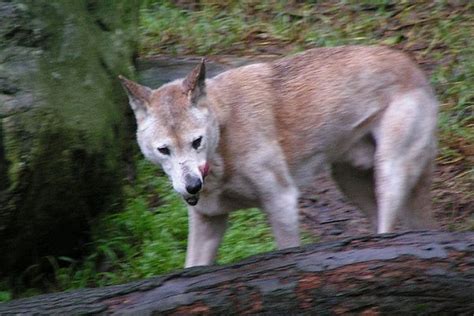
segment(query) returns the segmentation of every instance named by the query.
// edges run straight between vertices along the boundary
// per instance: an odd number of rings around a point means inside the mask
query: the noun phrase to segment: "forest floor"
[[[372,229],[366,216],[349,202],[340,192],[328,173],[328,171],[316,177],[313,187],[303,192],[299,202],[301,223],[303,228],[310,233],[319,241],[328,241],[348,237],[353,237],[373,233]],[[474,201],[466,192],[472,189],[472,184],[459,182],[463,168],[455,164],[449,165],[438,165],[434,177],[432,194],[433,198],[433,209],[435,220],[441,230],[453,231],[474,230]]]

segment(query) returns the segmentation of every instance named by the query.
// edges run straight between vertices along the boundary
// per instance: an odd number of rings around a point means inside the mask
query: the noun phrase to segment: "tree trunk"
[[[318,244],[260,255],[236,264],[226,266],[198,267],[163,276],[122,285],[45,295],[0,304],[0,313],[65,314],[125,313],[146,315],[153,314],[284,314],[362,314],[367,315],[388,314],[405,315],[472,314],[474,310],[474,233],[416,232],[375,236]]]
[[[34,266],[45,256],[77,256],[88,236],[92,219],[114,202],[119,202],[124,169],[123,160],[128,148],[125,141],[127,126],[124,113],[129,107],[116,76],[121,73],[130,75],[136,44],[136,30],[138,26],[138,2],[133,0],[111,1],[94,1],[28,0],[0,1],[0,250],[0,277]]]

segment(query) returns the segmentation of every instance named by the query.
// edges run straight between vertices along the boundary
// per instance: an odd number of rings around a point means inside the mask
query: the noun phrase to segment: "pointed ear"
[[[183,81],[183,87],[185,91],[193,104],[201,97],[205,95],[205,58],[202,58],[201,62],[191,71]]]
[[[152,92],[150,88],[143,86],[124,77],[120,75],[119,78],[127,94],[129,99],[129,103],[134,112],[138,123],[139,122],[144,119],[147,114],[147,110]]]

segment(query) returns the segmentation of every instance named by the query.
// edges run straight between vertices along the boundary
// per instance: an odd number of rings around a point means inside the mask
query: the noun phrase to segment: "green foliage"
[[[228,230],[224,237],[222,245],[219,250],[218,259],[219,263],[228,263],[236,261],[258,253],[270,251],[275,249],[273,237],[269,226],[267,225],[265,215],[258,209],[240,211],[232,214],[229,219]]]
[[[187,216],[182,202],[173,194],[166,178],[162,176],[157,168],[140,159],[137,168],[137,180],[126,188],[127,201],[125,208],[122,212],[108,214],[98,219],[93,232],[93,240],[90,246],[90,254],[84,262],[80,263],[68,258],[59,258],[63,263],[68,261],[68,266],[55,269],[55,277],[60,290],[88,286],[103,286],[151,276],[179,268],[183,265],[187,234]],[[158,201],[160,206],[156,207]]]
[[[11,293],[8,291],[0,291],[0,302],[2,302],[9,301],[11,298]]]
[[[10,300],[12,296],[11,291],[7,283],[5,282],[0,282],[0,303],[3,302],[8,301]]]

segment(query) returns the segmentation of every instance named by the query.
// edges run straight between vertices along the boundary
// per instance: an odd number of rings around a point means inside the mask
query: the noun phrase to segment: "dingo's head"
[[[174,189],[191,205],[197,205],[199,198],[199,193],[203,187],[204,179],[209,171],[209,160],[216,149],[219,136],[218,123],[211,110],[207,105],[205,83],[205,68],[204,59],[200,64],[190,72],[186,78],[166,84],[156,90],[140,85],[121,76],[120,78],[129,98],[129,102],[134,112],[137,123],[137,137],[139,145],[145,157],[154,163],[159,164],[171,179]]]

